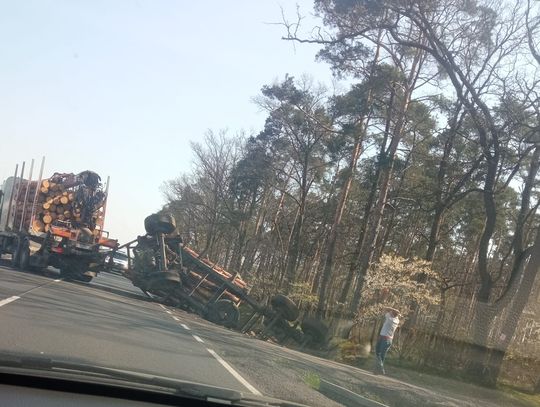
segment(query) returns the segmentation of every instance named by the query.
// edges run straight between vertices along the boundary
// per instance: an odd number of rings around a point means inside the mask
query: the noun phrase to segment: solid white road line
[[[204,342],[200,337],[196,335],[192,335],[195,340],[201,343],[205,343]]]
[[[158,304],[159,306],[165,310],[167,310],[167,308],[161,304]]]
[[[61,279],[57,279],[53,280],[55,282],[59,282],[63,280]]]
[[[171,315],[173,313],[171,311],[167,310],[165,312]]]
[[[0,306],[3,306],[12,302],[20,298],[19,296],[14,296],[10,297],[0,301]]]
[[[180,324],[184,329],[189,330],[191,329],[185,324],[182,323]]]
[[[263,395],[259,391],[248,382],[230,365],[217,354],[214,350],[207,348],[207,351],[230,373],[251,392],[256,395]]]
[[[176,316],[172,316],[173,319],[178,322],[180,321]]]

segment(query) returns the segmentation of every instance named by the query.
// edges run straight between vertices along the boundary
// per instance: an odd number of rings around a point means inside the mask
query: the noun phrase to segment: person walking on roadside
[[[379,337],[375,347],[376,359],[376,363],[374,373],[377,374],[385,374],[384,361],[387,353],[392,344],[394,334],[400,322],[399,318],[401,315],[398,310],[390,307],[385,307],[385,320],[381,329]]]

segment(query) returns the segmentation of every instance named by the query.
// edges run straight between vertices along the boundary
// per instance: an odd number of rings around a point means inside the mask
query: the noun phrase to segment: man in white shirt
[[[384,361],[387,353],[392,344],[394,334],[400,322],[399,318],[401,315],[397,309],[386,307],[385,310],[385,320],[381,329],[379,337],[375,348],[376,358],[376,364],[374,373],[378,374],[379,373],[385,374]]]

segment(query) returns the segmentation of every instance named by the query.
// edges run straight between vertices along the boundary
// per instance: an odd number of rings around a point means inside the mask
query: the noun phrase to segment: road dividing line
[[[165,311],[165,312],[171,315],[172,315],[172,312],[168,310]]]
[[[180,322],[180,321],[176,316],[172,316],[172,317],[175,321]]]
[[[55,282],[59,282],[63,280],[61,279],[57,279],[53,280]]]
[[[6,299],[0,301],[0,307],[10,303],[21,298],[18,296],[13,296]]]
[[[161,304],[158,304],[159,306],[165,310],[167,310],[167,308]]]
[[[191,329],[185,324],[182,323],[180,324],[184,329],[189,330]]]
[[[214,350],[207,348],[207,351],[230,373],[251,392],[256,395],[263,395],[259,391],[248,382],[230,365],[217,354]]]
[[[204,343],[204,339],[203,341],[199,336],[192,334],[194,335],[192,335],[195,340],[201,343]]]

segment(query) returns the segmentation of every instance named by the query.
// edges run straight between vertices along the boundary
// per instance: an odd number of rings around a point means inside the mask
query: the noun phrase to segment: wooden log
[[[38,219],[34,219],[34,220],[32,223],[32,229],[37,232],[43,232],[45,224],[41,221]]]
[[[40,190],[41,193],[44,194],[48,194],[49,190],[49,189],[45,187],[41,187]]]
[[[70,219],[72,216],[71,212],[69,210],[65,210],[63,214],[65,219]]]
[[[63,206],[64,205],[58,205],[56,208],[56,213],[59,214],[63,214],[65,210]]]
[[[61,204],[64,204],[62,205],[68,204],[69,200],[70,199],[66,196],[61,196],[60,199]]]
[[[46,225],[50,224],[53,220],[52,216],[49,214],[45,214],[43,217],[43,223],[47,224]]]
[[[59,196],[55,196],[53,199],[53,203],[56,205],[60,204],[60,198]]]
[[[208,280],[205,280],[201,282],[202,278],[201,276],[191,271],[188,274],[190,282],[191,289],[197,286],[196,292],[201,290],[207,293],[211,293],[211,297],[207,299],[210,299],[217,291],[221,285]],[[240,299],[227,291],[225,291],[222,297],[229,299],[234,302],[238,302]]]
[[[48,189],[50,185],[50,181],[48,179],[44,179],[46,180],[43,180],[41,186],[44,188]]]
[[[50,210],[52,203],[49,201],[47,201],[43,203],[42,207],[46,210]]]

